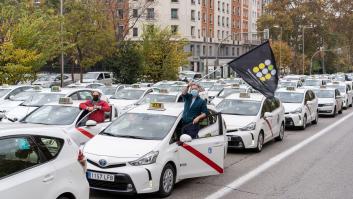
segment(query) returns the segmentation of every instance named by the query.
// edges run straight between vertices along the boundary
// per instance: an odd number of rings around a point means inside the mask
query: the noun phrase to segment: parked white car
[[[343,110],[343,96],[341,96],[339,91],[337,90],[339,89],[331,88],[319,88],[321,89],[313,90],[318,98],[318,111],[320,115],[330,115],[334,117],[338,114],[337,113],[341,114]]]

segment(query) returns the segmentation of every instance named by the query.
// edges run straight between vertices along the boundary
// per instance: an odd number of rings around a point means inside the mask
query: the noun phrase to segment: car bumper
[[[159,182],[160,176],[162,169],[156,164],[149,165],[145,166],[127,166],[116,168],[103,169],[90,164],[88,164],[88,171],[103,173],[113,174],[115,177],[115,181],[113,182],[94,180],[87,178],[91,189],[103,191],[119,193],[124,194],[130,194],[151,193],[159,191]]]
[[[322,107],[318,107],[318,113],[321,115],[330,115],[334,113],[334,106],[320,106]]]
[[[238,132],[227,133],[228,141],[228,148],[233,149],[255,148],[257,146],[255,142],[255,139],[257,139],[257,135],[255,138],[255,134],[254,131],[236,131]]]
[[[285,114],[285,126],[288,127],[294,127],[301,126],[303,125],[302,116],[299,114]]]

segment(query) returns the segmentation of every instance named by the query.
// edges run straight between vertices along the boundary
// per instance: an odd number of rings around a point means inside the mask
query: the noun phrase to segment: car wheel
[[[351,107],[353,106],[353,100],[352,103],[348,106]]]
[[[333,117],[335,117],[337,113],[336,107],[335,105],[334,110],[332,116]],[[342,107],[343,109],[343,106]]]
[[[168,197],[172,192],[174,188],[176,174],[175,174],[176,172],[174,168],[171,164],[167,164],[163,169],[160,179],[160,186],[158,194],[161,197]]]
[[[308,116],[304,115],[303,121],[303,125],[299,128],[302,130],[305,130],[307,122],[307,117]]]
[[[345,110],[348,109],[349,104],[348,106],[348,99],[346,102],[346,107],[343,107]]]
[[[282,124],[280,128],[280,130],[279,135],[274,139],[277,141],[282,141],[284,138],[284,133],[285,129],[284,131],[284,125]]]
[[[319,119],[318,112],[318,110],[314,121],[312,121],[312,124],[317,124]]]
[[[258,136],[257,148],[256,146],[255,151],[257,152],[261,152],[263,147],[264,141],[264,136],[263,132],[260,132]]]

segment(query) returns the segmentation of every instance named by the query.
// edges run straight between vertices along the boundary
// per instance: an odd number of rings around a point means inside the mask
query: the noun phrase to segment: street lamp
[[[302,48],[303,48],[302,51],[302,60],[303,74],[304,76],[305,70],[305,29],[308,28],[313,28],[311,24],[310,26],[303,26],[302,29],[302,41],[303,39],[302,43],[303,41]]]
[[[279,65],[281,69],[282,63],[282,41],[283,37],[282,39],[283,35],[283,28],[282,27],[278,25],[275,25],[272,27],[276,28],[280,28],[280,64]]]
[[[62,88],[64,86],[64,82],[63,78],[64,80],[63,74],[64,76],[64,60],[63,43],[63,23],[62,20],[60,25],[61,37],[61,80],[60,84]],[[60,0],[60,15],[63,20],[63,0]]]

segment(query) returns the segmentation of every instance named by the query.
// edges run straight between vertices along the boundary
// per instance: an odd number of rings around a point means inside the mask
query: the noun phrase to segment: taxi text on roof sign
[[[285,88],[287,89],[285,90],[291,91],[295,91],[295,87],[289,86]]]
[[[72,97],[62,97],[60,98],[59,99],[59,104],[73,104],[73,102],[71,98]]]
[[[168,90],[166,89],[161,89],[160,88],[159,93],[168,93]]]
[[[8,88],[10,86],[7,84],[2,84],[3,89],[4,88]]]
[[[134,84],[133,83],[132,88],[140,88],[140,85],[138,84]]]
[[[149,110],[154,110],[163,111],[167,109],[164,108],[164,104],[159,102],[151,102],[149,108]]]
[[[52,86],[51,88],[51,92],[60,92],[61,90],[62,89],[58,86]]]
[[[239,93],[239,97],[242,98],[250,98],[250,94],[248,93]]]
[[[232,84],[232,88],[240,88],[240,84]]]

